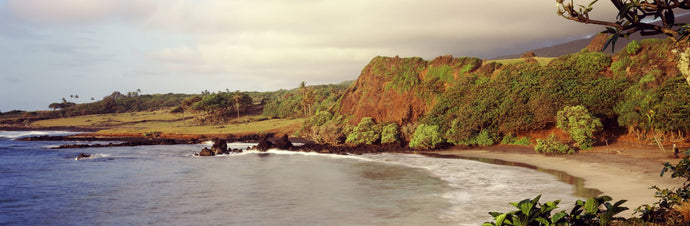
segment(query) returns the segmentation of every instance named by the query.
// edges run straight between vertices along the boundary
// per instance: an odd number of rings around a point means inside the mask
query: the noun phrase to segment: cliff
[[[356,82],[347,90],[334,110],[336,114],[353,116],[349,123],[355,124],[365,117],[371,117],[377,122],[394,122],[399,125],[417,122],[431,110],[439,93],[443,92],[452,82],[460,77],[477,70],[482,64],[482,60],[477,58],[454,58],[450,56],[442,56],[428,62],[421,58],[379,57],[374,58],[362,71]]]
[[[598,141],[616,140],[626,133],[643,141],[653,131],[667,141],[675,142],[685,139],[690,129],[690,89],[684,75],[688,73],[690,53],[688,43],[675,43],[669,40],[652,39],[628,43],[619,53],[612,56],[596,51],[584,49],[577,53],[537,61],[534,57],[496,62],[486,61],[478,58],[443,56],[427,61],[420,58],[376,57],[363,69],[357,81],[352,84],[329,111],[322,111],[306,122],[303,131],[305,135],[322,142],[359,144],[358,139],[366,139],[368,144],[397,139],[399,143],[413,143],[420,136],[426,140],[420,142],[432,142],[428,149],[442,144],[461,145],[489,145],[501,142],[529,143],[528,139],[543,138],[554,130],[557,112],[568,106],[584,106],[588,113],[602,121],[605,127],[597,136]],[[592,50],[599,49],[600,41],[592,45]],[[568,143],[569,137],[560,137]],[[362,120],[366,116],[373,120]],[[390,127],[393,122],[398,128]]]

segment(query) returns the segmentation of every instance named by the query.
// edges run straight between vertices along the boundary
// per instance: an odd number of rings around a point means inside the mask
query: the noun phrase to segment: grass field
[[[183,119],[183,115],[170,113],[167,111],[156,111],[154,112],[143,112],[108,114],[92,115],[35,121],[31,126],[38,127],[64,127],[68,126],[85,127],[108,127],[108,129],[101,130],[96,133],[101,134],[150,134],[154,133],[173,134],[248,134],[265,132],[286,133],[291,136],[300,128],[305,119],[266,119],[260,116],[247,116],[223,125],[200,126],[195,124],[193,119]]]
[[[114,126],[131,123],[135,123],[145,121],[170,121],[179,119],[181,117],[165,111],[156,111],[152,112],[143,112],[125,113],[103,114],[81,116],[64,118],[50,119],[37,121],[31,124],[32,126],[41,127],[66,126],[93,127],[103,127]]]
[[[270,119],[272,120],[257,121],[245,123],[228,124],[222,125],[198,126],[193,126],[187,121],[183,121],[163,122],[159,121],[138,123],[130,125],[120,126],[114,128],[98,131],[99,134],[135,133],[148,134],[158,132],[170,134],[247,134],[267,132],[284,133],[291,135],[303,124],[304,119]]]
[[[493,62],[500,63],[505,65],[512,64],[525,61],[525,59],[521,58],[515,58],[513,59],[491,60],[487,62]],[[534,57],[541,66],[545,66],[549,64],[555,58],[551,57]]]

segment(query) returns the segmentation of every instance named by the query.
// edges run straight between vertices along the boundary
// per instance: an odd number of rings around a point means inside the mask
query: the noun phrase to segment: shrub
[[[395,123],[391,123],[383,127],[381,134],[381,144],[388,144],[397,143],[401,142],[399,140],[400,134],[398,125]]]
[[[495,142],[491,136],[490,135],[488,130],[482,130],[476,137],[476,141],[477,145],[482,146],[489,146],[494,144]]]
[[[627,69],[632,63],[632,62],[629,57],[625,56],[621,56],[619,59],[611,64],[611,69],[613,73],[616,77],[622,77],[626,76],[627,70]]]
[[[591,115],[585,107],[581,105],[572,107],[567,106],[561,111],[557,112],[557,128],[567,131],[571,138],[578,144],[581,149],[585,150],[591,148],[595,140],[594,138],[594,134],[602,129],[603,126],[599,119]]]
[[[420,124],[416,129],[412,138],[409,144],[410,148],[425,149],[429,150],[437,148],[440,144],[444,142],[439,132],[439,127],[436,125],[432,125]]]
[[[377,126],[373,119],[369,117],[363,117],[360,122],[347,136],[346,143],[351,145],[370,144],[374,144],[380,140],[380,133],[376,129]]]
[[[635,40],[633,40],[625,47],[626,53],[630,55],[634,55],[638,53],[641,47],[640,43]]]
[[[506,134],[502,139],[500,143],[503,144],[522,145],[530,145],[531,143],[527,137],[522,137],[518,139],[517,137],[511,134]]]
[[[494,218],[494,222],[486,222],[482,226],[503,225],[609,225],[617,221],[625,223],[625,219],[620,217],[614,217],[618,214],[629,208],[620,206],[627,200],[621,200],[611,204],[612,198],[608,196],[603,196],[591,198],[586,201],[578,200],[572,210],[568,213],[561,211],[551,215],[551,212],[558,208],[558,204],[560,200],[549,202],[543,204],[539,203],[540,194],[533,199],[526,199],[516,203],[509,203],[519,209],[518,210],[506,213],[489,212]]]
[[[333,118],[333,114],[327,111],[321,111],[307,120],[307,124],[309,124],[309,126],[321,126],[325,124]]]
[[[535,150],[537,153],[552,154],[571,154],[575,153],[573,149],[571,149],[568,145],[558,142],[555,135],[551,134],[547,139],[536,139],[537,143],[535,146]]]

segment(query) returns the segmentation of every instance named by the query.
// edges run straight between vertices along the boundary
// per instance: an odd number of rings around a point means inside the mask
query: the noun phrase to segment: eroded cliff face
[[[424,95],[416,92],[416,86],[420,81],[420,72],[427,67],[427,62],[419,58],[400,58],[376,57],[363,69],[361,74],[357,80],[346,92],[343,96],[340,103],[340,109],[336,109],[337,113],[343,115],[353,115],[351,123],[357,123],[364,117],[371,117],[378,122],[395,122],[401,124],[416,121],[428,111],[426,104],[422,97]],[[396,83],[396,79],[403,82]]]
[[[450,80],[455,80],[467,73],[477,70],[482,64],[482,60],[477,58],[454,58],[450,56],[441,56],[429,62],[417,57],[411,58],[402,58],[397,57],[376,57],[363,69],[357,81],[347,90],[334,110],[335,114],[352,116],[349,124],[356,124],[364,117],[371,117],[377,122],[394,122],[401,125],[417,122],[432,108],[440,89],[445,89]]]

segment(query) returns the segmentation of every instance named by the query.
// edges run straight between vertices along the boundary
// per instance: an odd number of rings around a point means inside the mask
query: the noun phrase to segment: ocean
[[[469,160],[425,157],[421,155],[385,153],[356,156],[332,155],[271,150],[267,154],[250,151],[244,153],[210,157],[194,157],[193,153],[212,144],[174,145],[73,149],[48,149],[52,147],[74,142],[36,141],[17,141],[12,139],[26,136],[45,135],[67,135],[71,132],[0,132],[0,225],[309,225],[478,225],[492,219],[488,211],[506,212],[514,209],[509,203],[543,194],[541,201],[561,200],[564,208],[582,198],[575,195],[575,187],[560,180],[555,175],[527,168],[491,164]],[[231,143],[232,148],[246,148],[254,144]],[[90,158],[74,160],[79,153],[92,154]]]

